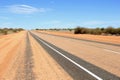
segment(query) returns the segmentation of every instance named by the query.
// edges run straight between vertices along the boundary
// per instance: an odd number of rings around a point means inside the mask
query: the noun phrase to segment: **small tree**
[[[17,30],[18,29],[13,29],[13,33],[14,31],[16,34]]]
[[[37,27],[36,30],[39,30]]]
[[[117,28],[116,30],[117,34],[119,34],[120,36],[120,28]]]
[[[116,34],[116,29],[114,29],[114,28],[110,26],[111,27],[109,27],[105,29],[105,33],[110,34]]]
[[[77,26],[79,27],[75,28],[74,34],[85,34],[89,33],[89,29]]]
[[[21,28],[16,29],[19,31],[23,31],[25,29]]]
[[[4,30],[1,32],[5,35],[9,34],[8,33],[8,30]]]
[[[79,26],[76,28],[75,29],[74,34],[80,34],[82,30]]]
[[[94,33],[95,35],[99,35],[103,33],[102,32],[100,28],[96,28],[95,30],[94,28]]]

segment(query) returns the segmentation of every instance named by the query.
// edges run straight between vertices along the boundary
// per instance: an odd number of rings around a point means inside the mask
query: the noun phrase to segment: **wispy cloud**
[[[32,6],[26,5],[9,5],[11,6],[7,6],[8,11],[12,12],[12,13],[25,14],[31,14],[37,12],[46,12],[48,10],[45,8],[37,8]]]

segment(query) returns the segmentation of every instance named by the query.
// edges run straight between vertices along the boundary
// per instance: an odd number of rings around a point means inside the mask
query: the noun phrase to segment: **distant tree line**
[[[13,33],[19,32],[25,30],[22,28],[0,28],[0,33],[6,35],[9,33],[7,32],[15,32]]]
[[[91,29],[93,28],[89,28],[79,27],[79,26],[74,29],[74,34],[89,34],[102,35],[100,34],[109,35],[120,35],[120,28],[114,28],[110,26],[106,28],[97,28]]]
[[[44,29],[40,29],[36,28],[35,30],[50,30],[55,31],[66,30],[71,31],[75,29],[71,28],[56,28]]]

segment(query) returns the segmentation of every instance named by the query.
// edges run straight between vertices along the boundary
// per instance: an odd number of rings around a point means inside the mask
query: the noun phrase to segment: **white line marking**
[[[107,49],[103,49],[106,51],[115,53],[120,54],[120,52],[115,51]]]
[[[104,80],[93,73],[82,66],[74,61],[68,57],[64,55],[60,52],[52,47],[42,40],[37,37],[36,38],[42,42],[42,43],[50,48],[65,58],[74,64],[78,67],[80,68],[92,76],[98,80]]]

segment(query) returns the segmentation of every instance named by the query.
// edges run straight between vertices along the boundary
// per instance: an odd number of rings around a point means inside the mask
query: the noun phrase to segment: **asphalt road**
[[[88,62],[87,62],[80,58],[67,52],[60,48],[44,40],[36,35],[32,33],[31,34],[36,40],[37,41],[38,41],[41,46],[42,44],[42,46],[51,56],[52,57],[60,64],[67,73],[69,73],[70,76],[75,80],[120,80],[120,78],[115,75],[112,74],[108,72],[107,71],[100,68]]]

